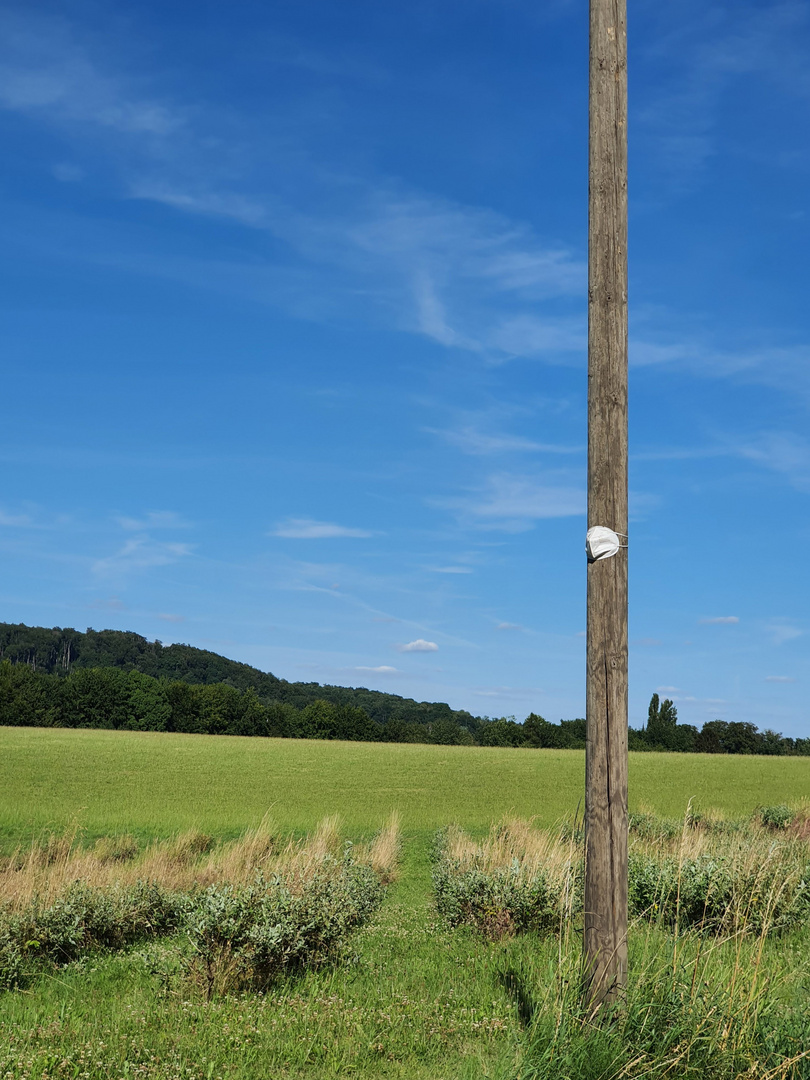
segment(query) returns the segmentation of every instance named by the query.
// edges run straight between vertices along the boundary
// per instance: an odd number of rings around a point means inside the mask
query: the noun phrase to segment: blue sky
[[[587,166],[587,3],[565,0],[238,3],[30,2],[0,7],[3,376],[0,511],[2,620],[44,625],[111,627],[214,649],[289,679],[364,685],[491,715],[570,717],[584,714]],[[653,690],[674,698],[683,722],[738,718],[807,737],[810,342],[809,320],[810,3],[630,2],[631,537],[630,550],[631,723],[640,724]]]

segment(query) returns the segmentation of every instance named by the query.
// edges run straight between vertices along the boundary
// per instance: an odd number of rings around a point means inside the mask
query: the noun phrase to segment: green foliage
[[[21,913],[0,915],[0,987],[11,988],[22,985],[40,971],[70,963],[89,951],[120,949],[147,938],[171,932],[177,928],[186,902],[184,897],[168,892],[153,882],[139,882],[132,886],[116,886],[101,890],[75,881],[51,905],[43,906],[36,899]]]
[[[485,869],[479,865],[467,866],[449,857],[444,842],[445,834],[441,831],[434,842],[432,879],[437,910],[450,926],[469,925],[492,941],[513,933],[530,932],[541,934],[559,932],[567,919],[581,909],[582,879],[573,868],[569,876],[555,881],[542,869],[527,870],[516,858],[507,868]]]
[[[587,723],[582,717],[553,724],[532,712],[522,724],[513,717],[477,717],[442,702],[420,702],[368,689],[290,682],[206,650],[180,644],[167,646],[130,632],[39,628],[0,622],[0,725],[85,727],[355,741],[421,742],[443,745],[538,749],[584,749]],[[679,723],[673,701],[652,695],[646,728],[628,730],[630,750],[810,756],[810,739],[788,739],[769,729],[761,733],[752,723],[711,721],[702,730]]]
[[[251,886],[211,885],[190,906],[183,926],[192,950],[188,970],[202,983],[208,1000],[217,992],[239,989],[265,990],[283,973],[324,963],[344,945],[351,932],[366,921],[380,904],[384,890],[374,872],[347,859],[340,865],[326,861],[321,869],[294,888],[277,877],[267,881],[260,876]]]
[[[727,970],[720,964],[676,959],[673,940],[660,942],[658,954],[633,965],[625,1001],[609,1017],[593,1017],[578,994],[579,981],[569,953],[559,974],[555,1000],[547,999],[538,1007],[525,1058],[517,1073],[518,1080],[650,1080],[674,1076],[682,1080],[729,1080],[736,1077],[768,1077],[774,1080],[796,1080],[810,1076],[806,1056],[806,1022],[800,1007],[787,1008],[764,986],[750,983],[758,974],[754,963],[744,979],[738,969]]]
[[[648,922],[631,926],[628,1011],[597,1027],[579,1007],[581,935],[515,935],[485,949],[478,936],[430,917],[428,833],[408,829],[402,875],[375,918],[352,940],[353,962],[305,967],[293,980],[282,978],[261,994],[215,995],[210,1002],[179,981],[175,941],[151,941],[125,953],[100,954],[34,984],[29,993],[0,995],[0,1076],[23,1080],[86,1076],[91,1080],[136,1076],[149,1080],[263,1080],[267,1077],[331,1080],[337,1076],[399,1080],[578,1080],[733,1079],[808,1080],[810,1059],[784,1064],[807,1050],[808,932],[800,929],[785,938],[708,942],[691,932],[676,939]],[[455,755],[484,763],[477,780],[501,765],[514,772],[528,756],[536,807],[551,825],[559,809],[536,795],[544,759],[550,773],[582,755],[517,755],[508,750],[480,752],[420,746],[401,748],[329,745],[321,747],[346,773],[346,754],[390,755],[401,765],[403,755],[418,755],[409,785],[433,758],[446,764]],[[666,772],[682,806],[696,774],[681,775],[679,768],[721,768],[729,778],[758,763],[744,760],[684,759],[668,757]],[[100,738],[130,746],[167,743],[176,762],[184,745],[209,745],[214,762],[240,745],[216,741],[66,733],[83,744]],[[321,795],[310,824],[333,806],[317,744],[279,745],[310,765]],[[163,832],[175,827],[169,802],[156,800]],[[394,784],[396,773],[381,779],[363,756],[363,774]],[[657,770],[659,758],[644,757],[638,768]],[[245,749],[265,764],[260,743]],[[479,821],[480,803],[471,803],[472,820]],[[431,772],[428,781],[436,792],[442,787]],[[751,800],[734,812],[751,813]]]
[[[810,861],[796,870],[787,859],[774,859],[756,867],[742,865],[728,855],[703,854],[692,858],[656,857],[640,852],[631,852],[629,858],[629,909],[632,916],[648,918],[668,926],[691,927],[711,931],[764,933],[772,930],[782,931],[801,924],[810,916]]]
[[[318,870],[292,882],[258,876],[251,886],[215,884],[200,892],[171,892],[154,881],[97,888],[78,881],[71,883],[51,904],[43,905],[36,897],[23,911],[0,914],[0,990],[25,986],[33,977],[93,953],[122,950],[138,942],[183,930],[192,950],[187,966],[204,984],[209,998],[215,990],[242,988],[264,989],[283,972],[324,962],[344,944],[352,930],[366,922],[381,902],[385,889],[371,868],[353,863],[348,854],[341,862],[326,857]],[[192,853],[197,854],[207,845],[196,843]]]
[[[762,825],[767,828],[775,830],[787,829],[794,819],[795,813],[790,807],[784,804],[773,806],[769,806],[761,807],[758,811],[758,815]]]

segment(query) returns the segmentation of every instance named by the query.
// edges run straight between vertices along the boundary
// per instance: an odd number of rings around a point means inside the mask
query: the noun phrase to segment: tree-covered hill
[[[153,678],[199,685],[225,684],[242,691],[252,688],[263,702],[278,702],[302,709],[318,700],[329,701],[335,705],[362,708],[371,719],[383,725],[393,721],[403,724],[455,723],[474,733],[483,721],[462,710],[452,710],[447,703],[421,702],[374,690],[288,681],[213,652],[182,644],[165,646],[133,632],[110,630],[30,627],[24,624],[0,623],[0,658],[48,674],[66,675],[78,669],[115,667],[127,672],[138,671]]]

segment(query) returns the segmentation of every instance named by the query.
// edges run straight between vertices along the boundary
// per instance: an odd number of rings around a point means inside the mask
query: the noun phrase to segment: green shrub
[[[792,822],[795,815],[793,810],[788,806],[784,804],[780,805],[761,807],[758,811],[758,816],[763,827],[775,830],[786,829]]]
[[[775,858],[755,867],[741,863],[729,855],[703,855],[693,858],[657,857],[632,851],[629,858],[629,908],[631,916],[647,918],[671,926],[719,931],[748,931],[758,933],[771,930],[783,930],[802,923],[810,914],[810,865],[791,865],[789,858]]]
[[[116,886],[101,890],[75,881],[51,904],[43,907],[36,898],[23,912],[0,916],[0,987],[11,988],[22,985],[36,972],[69,963],[95,949],[120,949],[150,937],[173,932],[177,927],[187,901],[182,895],[169,893],[153,882],[139,882],[130,886]]]
[[[731,934],[781,932],[810,919],[810,852],[800,840],[776,839],[749,825],[744,832],[739,822],[687,821],[679,822],[638,814],[631,823],[638,841],[629,852],[629,915],[670,927]],[[468,846],[460,856],[443,831],[435,839],[433,854],[433,884],[438,911],[451,926],[469,924],[492,940],[514,932],[552,933],[582,909],[583,873],[581,854],[573,844],[567,852],[550,846],[545,862],[523,857],[519,849],[510,864],[494,862],[492,848]]]
[[[462,864],[459,860],[450,858],[446,852],[443,833],[439,833],[434,843],[432,876],[437,910],[450,926],[470,925],[492,941],[516,932],[550,933],[559,929],[568,918],[582,907],[582,877],[572,866],[566,875],[553,877],[542,869],[528,869],[516,858],[509,867],[484,869],[480,866]]]
[[[680,835],[683,830],[683,821],[662,818],[650,813],[631,813],[629,817],[629,832],[641,839],[659,841],[672,839]]]
[[[366,922],[382,900],[384,889],[374,872],[347,859],[340,864],[328,859],[321,869],[294,889],[277,876],[269,881],[260,876],[250,886],[211,885],[190,906],[185,919],[185,931],[192,950],[188,966],[191,974],[202,984],[207,997],[230,989],[264,989],[283,972],[322,964],[344,944],[352,930]]]

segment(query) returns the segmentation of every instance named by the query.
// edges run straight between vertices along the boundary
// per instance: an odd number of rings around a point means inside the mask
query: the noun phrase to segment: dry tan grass
[[[778,832],[761,827],[758,823],[752,822],[744,828],[726,831],[709,826],[693,828],[686,821],[679,835],[668,837],[641,837],[630,835],[630,849],[657,856],[671,856],[681,860],[694,859],[705,855],[729,857],[735,864],[755,866],[777,857],[790,856],[799,859],[803,853],[810,859],[810,831],[803,826],[807,819],[797,815],[790,827]]]
[[[797,807],[795,815],[789,827],[788,831],[800,839],[810,841],[810,801],[806,800],[802,800]]]
[[[22,909],[35,898],[48,905],[67,887],[77,880],[97,888],[153,880],[169,890],[185,891],[223,881],[238,883],[252,880],[257,873],[282,877],[293,887],[306,881],[314,872],[337,866],[345,844],[341,820],[335,816],[323,818],[313,834],[300,840],[282,838],[267,816],[255,827],[233,841],[215,844],[211,837],[194,830],[164,840],[153,842],[140,852],[136,840],[127,835],[100,838],[92,847],[84,848],[79,844],[77,827],[60,836],[50,836],[0,862],[0,906],[14,910]],[[399,851],[399,818],[394,814],[382,831],[370,843],[357,845],[352,851],[355,861],[370,865],[385,882],[394,879]]]
[[[371,867],[385,885],[396,880],[401,847],[401,814],[395,810],[391,814],[383,828],[370,842],[357,845],[353,854],[357,861]]]
[[[448,830],[445,849],[448,857],[459,864],[462,869],[474,868],[487,872],[502,870],[515,866],[521,874],[530,877],[542,871],[552,883],[557,883],[566,890],[570,887],[574,870],[580,859],[577,842],[571,837],[566,838],[559,829],[541,829],[526,819],[508,818],[493,826],[485,840],[476,840],[455,825]]]
[[[757,924],[768,925],[785,897],[793,892],[810,862],[810,837],[805,835],[805,824],[810,816],[799,812],[794,820],[797,827],[775,832],[753,822],[737,830],[720,828],[713,821],[696,828],[687,816],[679,834],[662,838],[630,836],[631,850],[656,858],[675,860],[679,874],[694,860],[709,859],[715,861],[719,870],[740,883],[740,891],[729,914],[729,922],[740,928],[745,928],[756,908]],[[447,830],[446,855],[463,869],[476,868],[486,873],[514,866],[522,875],[530,876],[542,870],[552,882],[567,882],[582,860],[582,846],[563,836],[559,830],[539,829],[529,821],[510,818],[492,827],[486,839],[476,840],[457,826]]]

